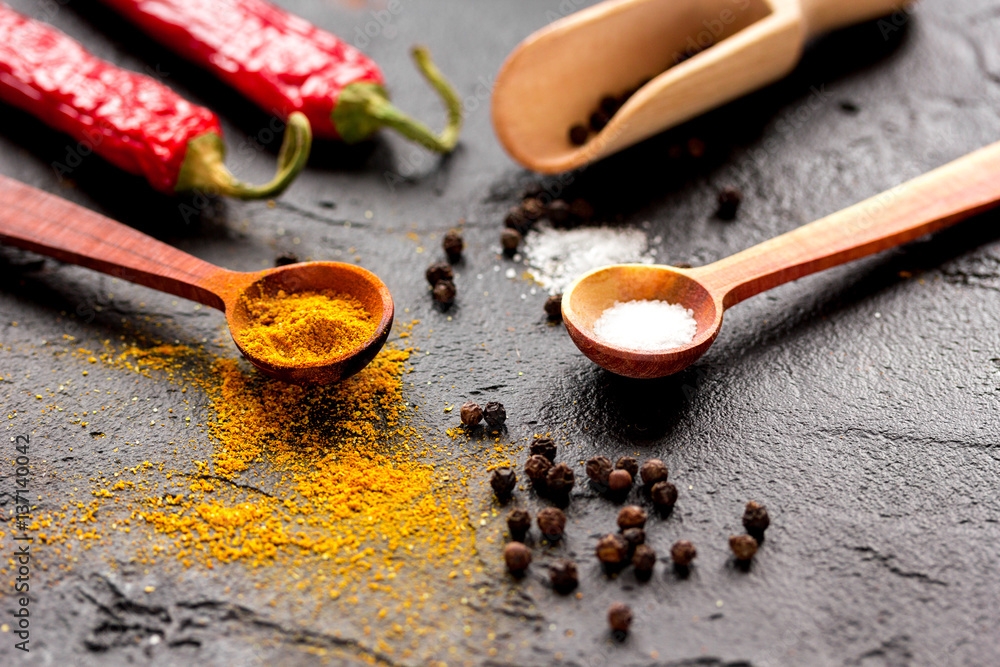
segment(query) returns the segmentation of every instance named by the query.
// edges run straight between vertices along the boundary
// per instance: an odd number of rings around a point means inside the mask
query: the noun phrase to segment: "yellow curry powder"
[[[201,389],[210,399],[207,428],[215,442],[210,461],[186,463],[183,455],[168,463],[149,463],[92,478],[91,503],[69,502],[58,512],[40,514],[31,528],[42,542],[72,551],[73,538],[85,548],[102,543],[104,533],[130,534],[140,561],[161,560],[165,555],[185,567],[216,568],[226,563],[256,569],[255,585],[295,594],[292,604],[301,604],[300,592],[312,592],[315,604],[341,606],[344,619],[364,614],[363,636],[375,634],[368,648],[386,655],[411,655],[417,645],[434,652],[441,646],[423,639],[432,629],[447,634],[457,621],[470,637],[472,625],[461,620],[477,611],[454,601],[482,593],[483,567],[477,553],[464,468],[447,470],[428,462],[434,449],[409,421],[402,384],[410,351],[385,348],[363,371],[336,385],[305,388],[268,379],[236,359],[219,359],[203,370],[191,369],[204,355],[182,346],[158,346],[97,355],[81,348],[75,356],[154,377],[162,372],[186,394],[189,388]],[[161,537],[152,542],[136,528],[149,525]],[[166,477],[166,482],[149,481],[155,471]]]
[[[363,343],[374,333],[377,322],[358,300],[350,296],[327,292],[312,291],[290,294],[280,290],[275,295],[250,298],[245,296],[243,302],[252,321],[240,337],[240,344],[246,352],[257,358],[280,364],[298,364],[320,362],[339,356]]]

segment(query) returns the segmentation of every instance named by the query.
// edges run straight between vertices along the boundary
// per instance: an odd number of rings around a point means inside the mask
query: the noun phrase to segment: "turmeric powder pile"
[[[307,388],[266,378],[239,358],[213,359],[181,345],[108,347],[104,353],[80,348],[74,355],[93,373],[97,364],[142,376],[153,385],[166,381],[184,396],[184,407],[171,409],[163,424],[165,439],[194,437],[188,442],[201,453],[193,458],[175,448],[173,456],[132,467],[115,466],[112,458],[81,490],[90,501],[69,500],[59,510],[39,512],[30,532],[54,555],[67,556],[124,540],[131,545],[130,561],[184,569],[199,577],[245,570],[254,590],[271,592],[273,605],[287,606],[297,615],[327,619],[362,654],[426,663],[454,641],[455,628],[473,646],[493,643],[493,628],[482,612],[493,591],[478,552],[475,526],[497,519],[495,508],[485,514],[477,499],[468,495],[468,470],[454,456],[454,442],[436,442],[438,435],[423,428],[403,389],[410,351],[386,348],[360,373],[336,385]],[[188,411],[206,430],[199,436],[185,415]],[[123,447],[149,448],[150,442],[124,442]],[[108,557],[121,558],[125,553],[118,546]]]
[[[244,303],[251,320],[246,330],[240,333],[240,346],[253,357],[276,364],[295,365],[323,362],[337,357],[357,347],[371,337],[378,323],[358,300],[350,296],[326,291],[322,292],[312,291],[290,294],[282,290],[271,296],[244,297]]]

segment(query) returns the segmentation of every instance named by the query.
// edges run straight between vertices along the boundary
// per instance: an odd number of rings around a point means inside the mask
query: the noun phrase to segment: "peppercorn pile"
[[[661,521],[668,521],[678,499],[677,487],[668,480],[669,470],[661,459],[649,459],[640,464],[635,457],[622,455],[614,465],[607,457],[597,456],[588,460],[584,468],[594,490],[612,500],[623,501],[633,488],[633,480],[641,480],[640,498],[650,503]],[[606,534],[597,540],[593,553],[608,578],[614,578],[631,565],[636,580],[643,583],[652,579],[659,556],[647,539],[649,513],[639,504],[628,504],[619,508],[616,521],[619,531]],[[558,449],[553,439],[547,436],[536,436],[530,445],[524,471],[537,498],[555,502],[564,507],[568,505],[575,478],[572,468],[564,463],[555,464]],[[531,546],[531,512],[523,506],[510,510],[505,518],[510,541],[504,546],[502,556],[507,570],[517,581],[526,577],[535,558]],[[728,542],[736,569],[747,572],[771,519],[764,505],[751,500],[745,507],[742,522],[748,534],[730,536]],[[567,515],[560,507],[546,506],[538,510],[536,519],[541,539],[539,546],[547,551],[564,539],[567,532]],[[547,564],[550,587],[557,593],[567,594],[579,587],[579,566],[574,560],[559,556]],[[494,469],[489,482],[498,502],[505,505],[513,499],[518,478],[510,466]],[[687,578],[698,552],[691,540],[675,541],[668,552],[677,577]],[[614,603],[608,611],[608,622],[614,638],[622,641],[629,631],[633,618],[632,610],[624,603]],[[468,402],[466,408],[476,405]]]
[[[639,89],[652,79],[648,77],[636,86],[627,90],[619,95],[605,95],[590,115],[587,124],[576,124],[571,127],[568,134],[570,143],[576,146],[580,146],[586,143],[590,138],[592,133],[597,133],[604,129],[614,115]]]

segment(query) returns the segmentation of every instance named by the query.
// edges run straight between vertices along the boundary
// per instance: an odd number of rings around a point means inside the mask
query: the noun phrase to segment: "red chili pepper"
[[[432,63],[425,48],[415,48],[412,55],[421,71],[445,101],[450,118],[442,135],[435,135],[429,128],[403,114],[390,103],[378,65],[352,46],[331,34],[263,0],[103,0],[107,4],[164,45],[211,72],[268,112],[284,117],[294,110],[306,114],[317,137],[342,139],[350,143],[369,138],[380,126],[387,126],[435,151],[448,152],[454,149],[461,125],[461,104],[455,92]]]
[[[310,125],[302,114],[289,118],[275,179],[258,187],[238,181],[223,164],[224,148],[219,120],[210,110],[192,104],[152,78],[121,69],[88,53],[79,43],[50,26],[21,15],[0,2],[0,100],[27,111],[50,126],[85,144],[104,159],[128,172],[144,176],[155,189],[169,193],[190,190],[214,192],[245,198],[272,197],[284,190],[305,164],[311,143]]]

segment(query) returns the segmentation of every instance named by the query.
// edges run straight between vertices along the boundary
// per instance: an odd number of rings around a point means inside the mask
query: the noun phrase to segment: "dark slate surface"
[[[674,378],[640,383],[608,375],[581,357],[561,329],[544,325],[541,293],[520,298],[531,286],[502,277],[510,263],[495,254],[502,213],[531,179],[505,156],[492,134],[485,95],[506,52],[571,2],[452,2],[410,2],[365,49],[383,65],[399,105],[421,118],[440,119],[438,104],[407,63],[407,45],[424,41],[467,99],[468,118],[461,147],[450,159],[435,158],[388,134],[361,147],[317,146],[311,165],[273,209],[259,203],[213,202],[185,221],[176,203],[91,156],[72,175],[74,186],[59,182],[51,167],[73,144],[16,111],[0,107],[0,171],[114,217],[209,260],[236,269],[262,269],[282,250],[317,259],[353,258],[385,278],[404,317],[424,320],[416,339],[432,355],[416,363],[414,400],[435,407],[473,395],[501,397],[508,409],[511,440],[551,428],[564,443],[564,460],[628,453],[664,458],[683,494],[674,514],[648,531],[661,556],[678,537],[693,539],[701,552],[692,577],[681,579],[660,565],[650,583],[603,578],[592,555],[594,536],[613,526],[614,507],[580,484],[570,507],[570,539],[557,552],[576,554],[581,564],[583,600],[554,596],[538,574],[516,585],[499,571],[499,546],[484,544],[483,553],[499,601],[471,618],[497,632],[496,642],[460,637],[427,650],[450,663],[488,663],[487,646],[499,647],[498,661],[534,664],[926,665],[995,663],[1000,644],[1000,602],[997,392],[1000,385],[1000,215],[987,215],[911,246],[784,286],[732,310],[717,344],[700,363]],[[920,3],[898,31],[873,23],[822,39],[787,81],[573,176],[567,189],[593,197],[605,217],[629,225],[651,220],[661,259],[708,263],[869,196],[1000,137],[1000,5],[994,0],[937,0]],[[313,662],[307,647],[338,647],[363,657],[365,641],[352,618],[335,621],[346,640],[333,640],[328,619],[290,617],[250,594],[236,601],[218,582],[254,577],[236,567],[211,580],[195,569],[176,579],[164,571],[114,566],[101,556],[83,554],[64,571],[53,566],[33,592],[32,663],[61,664]],[[99,442],[41,412],[34,395],[77,368],[62,352],[128,332],[196,344],[224,333],[220,315],[90,272],[0,248],[0,328],[3,413],[19,412],[4,432],[33,431],[38,490],[55,502],[94,470],[167,456],[136,407],[123,398],[100,424],[109,437]],[[89,2],[17,2],[13,6],[58,25],[102,56],[129,67],[158,72],[171,86],[221,112],[234,151],[266,125],[267,118]],[[458,277],[459,304],[446,316],[433,308],[420,276],[443,232],[462,218],[470,247]],[[732,567],[726,544],[749,497],[769,506],[774,525],[749,573]],[[330,0],[301,0],[288,6],[343,36],[372,20],[369,8],[349,9]],[[609,641],[603,616],[609,602],[628,599],[637,613],[633,634],[621,644]],[[235,152],[234,168],[251,181],[268,178],[275,148]],[[715,191],[731,183],[744,189],[745,203],[733,224],[712,219]],[[140,392],[168,407],[179,400],[161,383],[111,377],[108,389]],[[691,134],[705,139],[710,153],[696,165],[667,160],[668,147]],[[211,600],[185,642],[150,644],[153,634],[176,639],[190,601]],[[95,653],[96,628],[116,614],[125,629]],[[70,391],[61,399],[73,410],[94,409],[108,399]],[[112,454],[114,443],[139,438],[163,450]],[[0,662],[17,659],[10,634],[0,634]],[[474,503],[489,507],[482,474],[474,474]],[[432,408],[430,428],[444,428],[456,419]],[[160,583],[155,603],[140,590],[148,580]],[[13,467],[4,463],[0,485],[9,493]],[[1,606],[13,604],[5,581]]]

